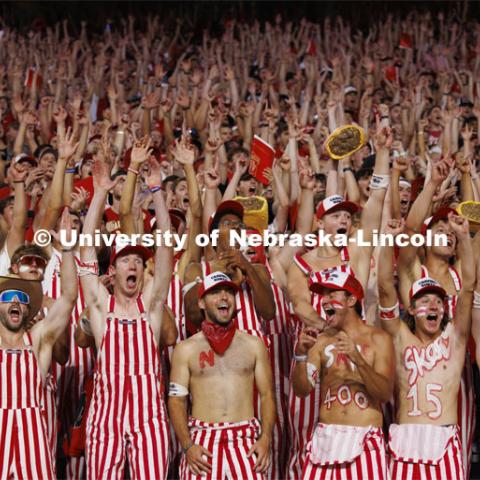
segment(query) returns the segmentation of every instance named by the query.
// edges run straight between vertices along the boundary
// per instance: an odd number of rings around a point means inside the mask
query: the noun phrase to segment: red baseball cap
[[[409,293],[409,299],[412,300],[412,298],[417,297],[423,294],[430,292],[438,293],[443,299],[447,296],[446,292],[439,282],[429,277],[425,277],[418,280],[413,283]]]
[[[338,195],[334,195],[326,198],[321,202],[318,207],[316,213],[317,218],[320,219],[327,213],[332,213],[338,210],[345,210],[352,214],[356,213],[362,208],[353,202],[344,200],[342,196]]]
[[[217,209],[214,214],[210,217],[208,226],[209,232],[216,228],[221,217],[222,216],[228,213],[231,213],[237,216],[243,220],[244,211],[244,207],[240,202],[233,200],[229,200],[222,202],[218,205]]]
[[[112,250],[110,258],[110,264],[113,265],[116,259],[120,256],[127,255],[133,253],[139,254],[142,258],[144,262],[153,256],[153,252],[149,249],[141,245],[133,245],[128,242],[121,242],[116,240],[114,245],[112,246]]]
[[[347,291],[353,295],[359,300],[363,299],[364,295],[363,287],[356,277],[349,272],[343,271],[340,268],[324,269],[320,273],[321,281],[310,285],[310,290],[321,295],[323,289]]]
[[[212,273],[205,277],[203,281],[200,285],[198,292],[199,298],[201,298],[211,290],[220,286],[228,286],[232,288],[236,292],[238,292],[239,288],[225,273],[218,271]]]
[[[458,215],[458,213],[453,209],[449,207],[443,206],[436,211],[433,216],[427,218],[423,223],[421,230],[421,235],[426,235],[428,229],[430,229],[433,225],[435,223],[441,220],[448,220],[448,215],[451,213]]]

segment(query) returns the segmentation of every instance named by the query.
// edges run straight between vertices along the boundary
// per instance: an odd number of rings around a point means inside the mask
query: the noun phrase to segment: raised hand
[[[75,153],[79,145],[79,142],[74,142],[74,136],[71,128],[69,127],[67,131],[64,139],[58,139],[58,146],[59,158],[67,160],[71,158]]]
[[[404,231],[405,227],[405,219],[403,219],[403,218],[399,220],[395,219],[388,219],[385,228],[385,233],[387,234],[391,234],[395,237]]]
[[[204,173],[204,181],[206,188],[211,189],[217,189],[221,182],[221,180],[218,171],[214,168],[213,168],[206,170]]]
[[[137,166],[141,164],[148,159],[152,152],[152,149],[150,149],[152,142],[151,138],[145,136],[139,141],[135,143],[132,149],[131,154],[131,163]]]
[[[317,340],[317,335],[321,332],[319,329],[311,327],[304,327],[301,331],[299,335],[297,343],[295,349],[295,353],[298,355],[307,355],[309,350],[314,346]]]
[[[299,172],[299,177],[300,185],[302,189],[311,190],[313,190],[315,186],[315,178],[313,170],[310,168],[302,168]]]
[[[469,223],[468,219],[453,213],[449,213],[448,218],[449,224],[458,239],[463,238],[465,239],[470,238],[469,229]]]

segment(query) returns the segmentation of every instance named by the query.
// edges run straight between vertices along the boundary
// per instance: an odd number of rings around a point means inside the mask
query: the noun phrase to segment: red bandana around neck
[[[202,332],[203,332],[214,352],[221,355],[227,350],[231,343],[235,334],[236,328],[235,322],[231,320],[230,324],[224,327],[214,323],[208,322],[204,320],[201,325]]]

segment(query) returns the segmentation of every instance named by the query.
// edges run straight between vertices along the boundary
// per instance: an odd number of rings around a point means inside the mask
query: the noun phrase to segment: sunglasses
[[[0,303],[11,303],[18,302],[22,304],[28,305],[30,303],[30,299],[29,295],[22,291],[18,290],[6,290],[0,293]]]
[[[45,269],[47,262],[44,258],[37,255],[24,255],[18,260],[18,264],[21,265],[26,265],[30,266],[34,264],[38,267],[41,268]]]

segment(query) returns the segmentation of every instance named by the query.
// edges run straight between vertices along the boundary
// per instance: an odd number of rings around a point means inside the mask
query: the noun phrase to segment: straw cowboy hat
[[[23,279],[16,275],[11,274],[6,276],[0,276],[0,293],[7,290],[18,290],[24,292],[30,297],[29,310],[25,321],[28,322],[34,317],[41,308],[43,297],[41,282],[32,280]]]

